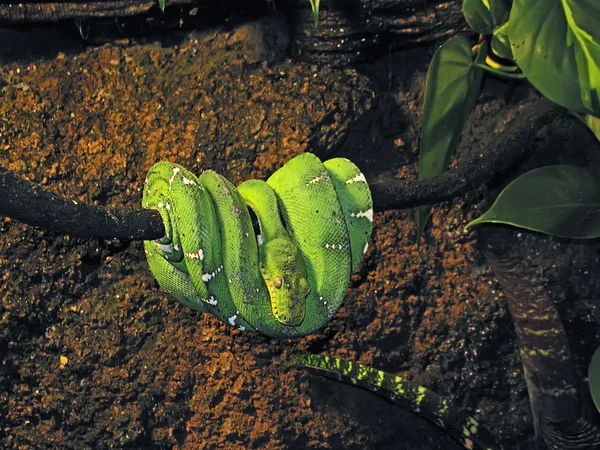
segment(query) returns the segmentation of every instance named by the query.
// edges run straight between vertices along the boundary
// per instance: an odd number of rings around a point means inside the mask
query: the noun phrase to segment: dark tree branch
[[[144,34],[181,27],[205,27],[209,24],[222,23],[225,17],[241,14],[253,17],[267,13],[269,7],[286,14],[292,27],[292,52],[303,59],[316,63],[340,66],[370,60],[393,51],[445,40],[468,29],[462,13],[462,0],[364,0],[321,2],[320,26],[315,29],[309,1],[305,0],[167,0],[165,15],[158,10],[158,0],[23,0],[19,2],[8,0],[0,0],[0,24],[37,24],[70,20],[85,21],[87,26],[109,30],[115,19],[127,26],[119,27],[119,33],[126,29],[128,33]],[[139,19],[148,26],[140,26]]]
[[[483,157],[468,162],[437,177],[426,179],[370,183],[376,210],[401,209],[442,202],[462,195],[485,184],[491,180],[507,172],[533,150],[535,139],[539,129],[561,114],[565,110],[546,99],[541,98],[529,106],[500,133],[492,141]],[[136,240],[148,240],[163,237],[164,229],[160,215],[156,211],[144,210],[107,209],[88,205],[69,200],[19,178],[5,169],[0,169],[0,214],[11,217],[17,220],[52,232],[81,237],[116,238]]]
[[[484,152],[482,157],[478,157],[444,173],[439,176],[427,179],[381,181],[370,183],[375,209],[381,211],[392,209],[404,209],[447,201],[465,194],[506,173],[534,150],[534,142],[540,128],[547,124],[564,112],[563,108],[544,98],[540,98],[529,106],[510,123],[504,131],[495,136]]]
[[[569,347],[569,342],[558,312],[547,289],[538,279],[537,275],[521,258],[515,250],[515,235],[517,231],[501,226],[482,226],[479,230],[480,247],[495,275],[501,283],[518,338],[519,348],[529,395],[536,436],[540,445],[543,438],[549,448],[559,448],[571,450],[579,450],[597,448],[600,441],[600,430],[580,416],[577,389],[577,376]]]
[[[74,19],[130,17],[147,13],[158,6],[157,0],[139,0],[135,1],[125,0],[115,0],[113,1],[100,1],[78,2],[74,1],[38,2],[28,2],[0,4],[0,21],[16,23],[51,22],[68,19]],[[168,6],[201,4],[202,0],[168,0]]]
[[[93,237],[110,239],[115,238],[135,240],[148,239],[158,239],[164,235],[164,228],[160,214],[153,210],[135,210],[120,208],[110,209],[81,203],[63,197],[18,177],[4,168],[0,168],[0,214],[13,218],[21,222],[41,228],[45,230],[61,234],[66,234],[76,237]]]

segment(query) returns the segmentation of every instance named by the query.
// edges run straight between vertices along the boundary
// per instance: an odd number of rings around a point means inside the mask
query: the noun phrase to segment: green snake
[[[354,362],[331,357],[312,354],[298,354],[293,356],[286,365],[291,366],[304,367],[320,371],[326,376],[351,383],[376,393],[404,407],[436,424],[460,443],[466,450],[502,450],[502,446],[488,429],[479,424],[475,419],[434,392],[399,376],[385,372]]]
[[[162,289],[181,303],[193,309],[211,313],[230,326],[243,330],[251,330],[276,338],[286,338],[306,335],[324,326],[343,303],[351,272],[358,267],[366,250],[372,230],[373,216],[372,198],[365,178],[356,165],[342,157],[322,162],[313,154],[303,153],[290,160],[266,181],[249,180],[237,187],[211,169],[196,176],[179,165],[168,162],[159,162],[152,167],[147,176],[142,199],[143,208],[159,210],[164,223],[165,236],[155,241],[144,241],[148,264]],[[252,225],[254,216],[258,226]]]

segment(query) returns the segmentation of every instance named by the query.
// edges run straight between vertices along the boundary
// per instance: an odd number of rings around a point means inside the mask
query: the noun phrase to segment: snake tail
[[[312,369],[319,371],[326,376],[359,386],[380,395],[436,424],[469,450],[502,450],[501,446],[491,432],[481,425],[473,418],[435,393],[402,377],[378,370],[371,367],[350,361],[325,356],[310,354],[299,354],[292,356],[287,365]]]
[[[361,262],[372,231],[373,213],[371,193],[365,178],[357,167],[347,159],[337,158],[322,163],[315,155],[304,153],[290,160],[266,181],[250,180],[237,187],[210,169],[197,176],[179,165],[168,162],[159,162],[150,169],[145,182],[142,203],[143,207],[158,210],[164,222],[165,236],[157,241],[145,241],[144,246],[150,268],[162,289],[181,303],[193,309],[211,313],[226,324],[241,330],[251,330],[276,338],[288,338],[306,335],[324,326],[343,303],[351,273]],[[253,225],[253,215],[258,219],[258,231]]]

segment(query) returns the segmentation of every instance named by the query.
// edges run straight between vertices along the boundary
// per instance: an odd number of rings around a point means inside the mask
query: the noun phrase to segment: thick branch
[[[499,226],[482,226],[479,232],[481,249],[494,273],[500,282],[513,320],[518,338],[519,348],[529,395],[536,434],[539,444],[543,438],[549,448],[559,448],[573,450],[598,448],[600,440],[600,430],[591,423],[580,417],[577,390],[577,377],[570,352],[568,339],[559,315],[548,291],[538,278],[536,272],[523,262],[515,247],[514,230]]]
[[[510,123],[504,131],[493,138],[483,155],[465,163],[434,178],[411,180],[398,180],[370,183],[376,211],[394,209],[405,209],[450,200],[465,194],[491,181],[508,171],[534,150],[534,141],[540,128],[548,124],[565,110],[545,98],[541,98],[529,106]]]
[[[164,236],[164,229],[161,217],[157,211],[149,210],[134,210],[122,208],[109,209],[77,202],[63,197],[20,178],[5,169],[0,168],[0,214],[13,218],[21,222],[41,228],[48,231],[79,237],[117,238],[134,240],[147,239],[156,239]]]
[[[402,209],[450,200],[481,186],[512,168],[534,149],[533,143],[539,129],[565,111],[543,97],[528,107],[501,133],[493,139],[484,157],[466,163],[437,177],[427,179],[370,183],[375,207],[379,211],[390,209]],[[106,209],[69,200],[19,178],[5,169],[0,169],[0,214],[49,231],[81,237],[118,238],[137,240],[157,239],[163,236],[164,230],[160,215],[154,211],[144,210]]]
[[[311,62],[340,66],[367,61],[400,49],[413,48],[436,42],[442,42],[460,33],[466,32],[468,28],[462,12],[462,0],[360,0],[331,2],[321,2],[320,9],[319,26],[315,28],[309,2],[305,0],[287,0],[291,5],[290,19],[293,27],[292,49],[298,56]]]
[[[51,22],[67,19],[74,19],[128,17],[148,13],[150,9],[158,6],[157,0],[143,0],[131,1],[116,0],[112,1],[68,2],[26,3],[18,3],[0,4],[0,20],[14,23]],[[168,5],[189,5],[202,2],[198,0],[168,0]]]
[[[302,0],[167,0],[165,16],[158,11],[158,0],[69,0],[65,1],[23,0],[19,2],[0,0],[0,23],[20,24],[92,19],[88,25],[107,28],[107,23],[101,24],[104,19],[113,18],[126,23],[141,18],[150,20],[145,33],[179,27],[204,27],[208,23],[218,23],[233,13],[243,13],[249,16],[266,14],[269,7],[286,13],[292,26],[292,51],[302,58],[312,62],[339,66],[373,59],[399,49],[412,48],[426,44],[446,40],[458,33],[465,32],[467,28],[462,12],[462,0],[358,0],[338,2],[321,2],[320,25],[315,29],[309,1]],[[119,28],[119,33],[128,30],[141,28],[127,26]],[[178,19],[169,21],[169,15]]]

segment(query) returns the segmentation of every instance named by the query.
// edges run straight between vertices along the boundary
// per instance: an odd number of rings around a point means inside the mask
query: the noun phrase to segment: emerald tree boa
[[[365,178],[356,165],[343,157],[322,162],[311,153],[304,153],[289,161],[266,181],[250,180],[237,187],[210,169],[196,176],[179,165],[160,161],[148,172],[143,193],[143,207],[158,210],[163,218],[166,234],[162,239],[144,242],[148,263],[161,288],[181,303],[193,309],[211,313],[224,322],[241,330],[251,330],[276,338],[286,338],[306,335],[324,326],[342,304],[351,274],[359,265],[366,250],[372,230],[373,212],[371,193]]]

